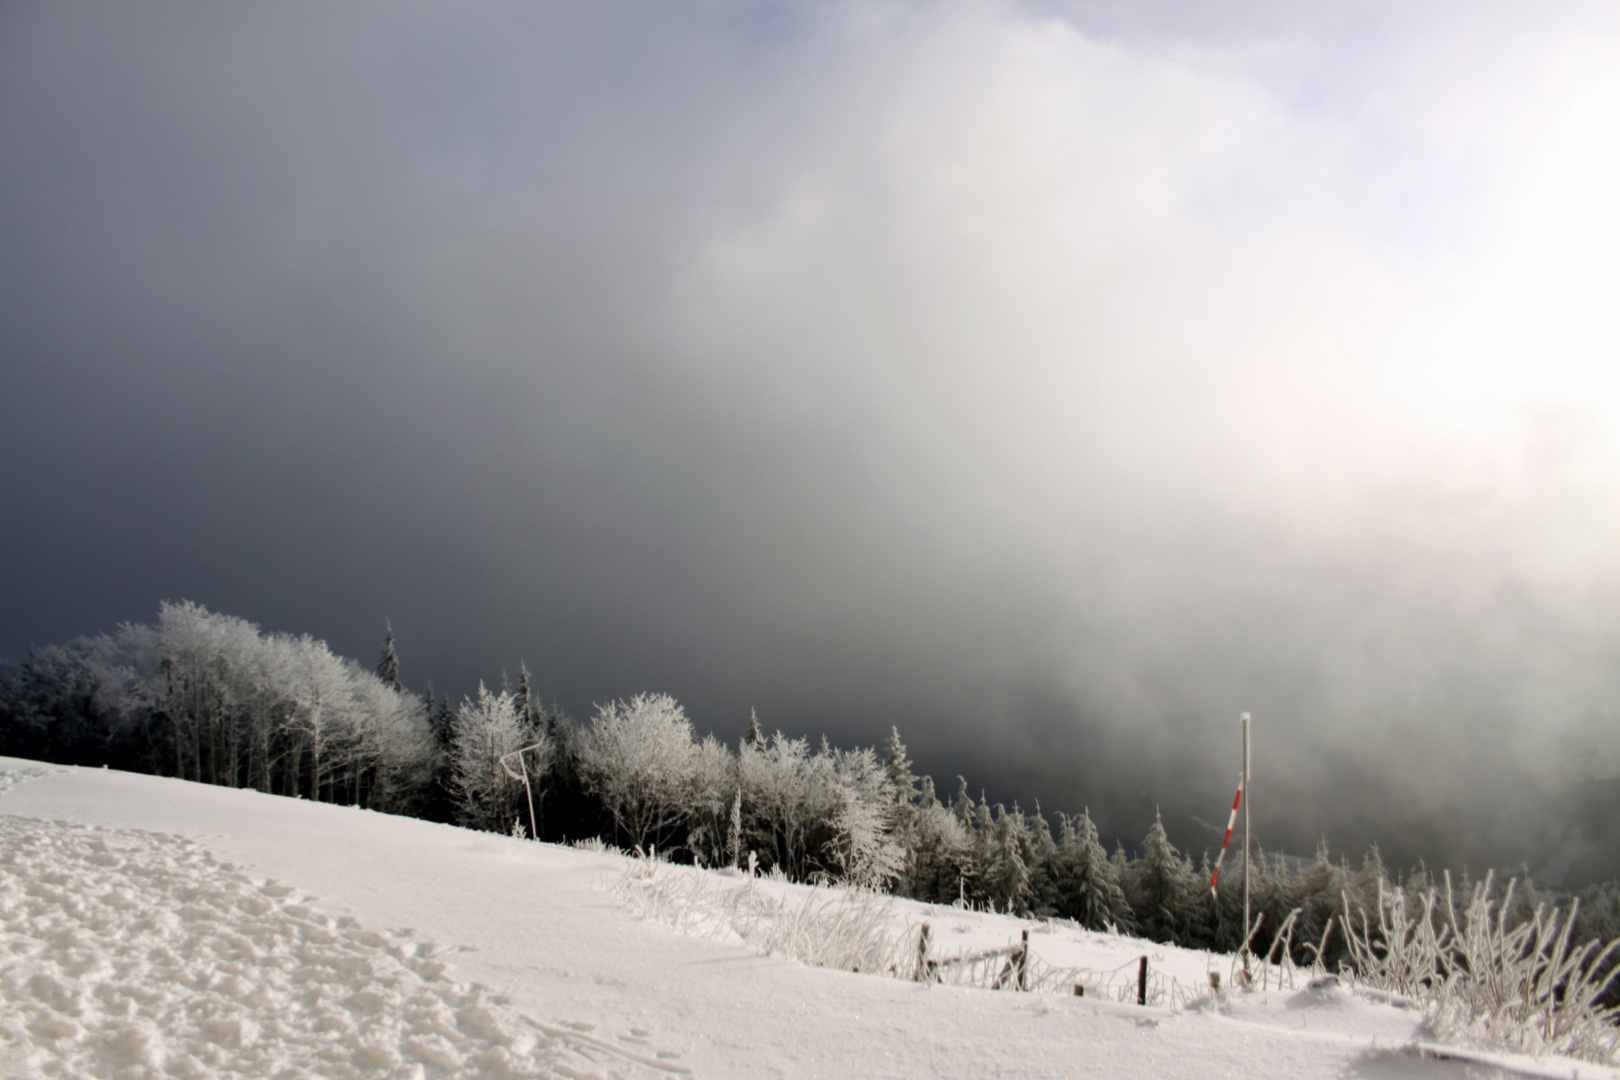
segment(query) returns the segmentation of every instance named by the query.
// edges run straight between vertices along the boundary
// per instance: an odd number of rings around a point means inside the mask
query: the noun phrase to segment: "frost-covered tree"
[[[1030,894],[1028,902],[1029,913],[1037,917],[1048,918],[1056,914],[1060,899],[1057,888],[1056,845],[1048,822],[1037,804],[1035,814],[1026,820],[1025,845],[1021,853],[1030,871]]]
[[[520,718],[528,729],[542,733],[548,726],[547,715],[533,692],[531,674],[525,663],[520,660],[520,671],[517,684],[513,692],[515,705]]]
[[[30,701],[49,705],[47,713],[30,708],[13,727],[44,733],[40,755],[156,770],[188,780],[395,809],[413,804],[415,787],[436,755],[421,706],[413,696],[392,689],[353,661],[334,656],[322,641],[282,634],[264,635],[254,624],[187,602],[161,604],[155,624],[124,624],[114,633],[83,639],[60,651],[38,651],[12,679],[16,693],[0,688],[0,712],[11,714]],[[40,677],[48,674],[55,700],[43,694]],[[87,721],[95,726],[94,739],[78,730]]]
[[[903,821],[916,801],[918,796],[915,777],[910,769],[912,764],[907,755],[907,749],[901,741],[897,727],[891,727],[891,733],[885,748],[883,764],[897,818]]]
[[[1156,813],[1155,821],[1144,840],[1144,849],[1140,860],[1132,864],[1125,882],[1127,895],[1142,933],[1153,940],[1167,943],[1178,940],[1185,918],[1183,908],[1187,897],[1194,886],[1191,867],[1168,839],[1160,816]]]
[[[710,735],[697,744],[690,791],[688,829],[686,844],[695,861],[708,866],[735,865],[741,838],[732,836],[734,831],[740,833],[740,809],[736,759],[725,745]],[[734,830],[733,817],[734,809],[739,819]]]
[[[833,836],[826,859],[833,876],[846,884],[869,889],[886,889],[904,871],[905,849],[893,825],[898,812],[890,780],[891,773],[879,765],[873,750],[832,751],[833,775],[840,803],[832,823]]]
[[[464,699],[456,714],[452,774],[459,821],[468,826],[505,834],[526,817],[526,794],[521,772],[513,755],[531,743],[533,733],[526,730],[511,692],[492,693],[481,682],[476,697]],[[525,759],[545,759],[547,747],[543,742],[539,748],[524,755]]]
[[[779,731],[759,750],[743,744],[738,757],[738,772],[743,798],[743,811],[749,844],[768,866],[778,867],[793,880],[807,880],[814,872],[828,870],[821,855],[836,834],[836,819],[846,805],[828,748],[812,752],[806,739],[789,739]]]
[[[399,677],[399,664],[396,652],[393,632],[390,621],[385,620],[385,637],[376,669],[376,675],[388,688],[397,692],[403,690]]]
[[[1029,847],[1027,822],[1023,814],[1016,809],[1009,814],[999,802],[995,808],[982,845],[983,854],[980,861],[981,889],[984,899],[997,910],[1012,913],[1028,913],[1032,876],[1025,854]]]
[[[914,819],[904,876],[898,890],[910,897],[934,903],[952,903],[963,896],[963,873],[972,857],[973,838],[953,811],[938,802],[931,777],[925,777]]]
[[[958,775],[958,788],[951,805],[952,811],[963,828],[971,830],[974,826],[975,808],[970,796],[966,779]]]
[[[600,798],[625,840],[635,847],[664,846],[676,839],[675,831],[686,817],[698,756],[692,725],[679,704],[667,694],[639,694],[629,699],[598,706],[579,750],[580,767],[586,787]]]
[[[1076,819],[1063,817],[1056,859],[1058,892],[1060,896],[1058,913],[1094,930],[1102,930],[1111,925],[1124,929],[1134,926],[1134,918],[1120,883],[1117,867],[1109,858],[1087,809]]]

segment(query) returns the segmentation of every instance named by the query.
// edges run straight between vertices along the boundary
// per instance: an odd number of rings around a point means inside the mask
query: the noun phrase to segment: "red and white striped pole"
[[[1212,895],[1218,899],[1218,884],[1222,863],[1233,834],[1239,806],[1243,796],[1245,783],[1245,777],[1240,774],[1238,785],[1225,834],[1223,845],[1217,858],[1211,884]]]

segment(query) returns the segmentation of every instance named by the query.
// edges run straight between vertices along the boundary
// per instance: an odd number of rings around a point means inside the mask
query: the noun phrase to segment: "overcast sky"
[[[1321,836],[1354,853],[1375,836],[1396,862],[1579,857],[1559,807],[1574,784],[1620,774],[1620,59],[1620,11],[1613,4],[1132,2],[81,4],[0,6],[0,656],[153,617],[160,599],[189,599],[373,662],[386,617],[394,622],[407,683],[460,695],[526,661],[545,692],[582,720],[593,703],[649,689],[675,693],[700,727],[734,741],[754,706],[767,729],[873,744],[897,723],[920,766],[950,790],[961,772],[996,799],[1092,812],[1129,843],[1162,805],[1182,847],[1216,843],[1238,768],[1237,713],[1253,711],[1259,839],[1307,855]]]

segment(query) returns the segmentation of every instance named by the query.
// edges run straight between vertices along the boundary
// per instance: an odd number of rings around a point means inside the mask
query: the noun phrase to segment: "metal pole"
[[[1249,712],[1239,715],[1242,729],[1244,841],[1243,851],[1244,863],[1244,889],[1243,912],[1244,941],[1242,949],[1242,956],[1245,975],[1249,973],[1249,938],[1251,934],[1250,884],[1251,876],[1250,849],[1250,727],[1251,717]]]
[[[526,766],[522,756],[525,752],[538,749],[544,744],[535,743],[501,756],[499,760],[501,766],[512,779],[521,779],[524,783],[528,804],[531,835],[530,839],[538,840],[537,824],[531,787]],[[508,759],[517,757],[520,771],[514,770]]]

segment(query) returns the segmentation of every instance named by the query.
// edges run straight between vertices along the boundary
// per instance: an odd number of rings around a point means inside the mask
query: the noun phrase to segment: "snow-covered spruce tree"
[[[1032,874],[1024,854],[1029,849],[1026,818],[1017,808],[1009,814],[999,802],[994,808],[980,867],[982,892],[986,901],[999,911],[1022,914],[1029,913]]]
[[[756,711],[751,708],[748,724],[739,749],[746,747],[757,751],[765,748],[766,741],[759,724]]]
[[[519,678],[513,692],[515,706],[521,719],[527,730],[538,733],[537,737],[543,736],[549,725],[548,716],[535,695],[532,686],[532,676],[524,661],[520,660]]]
[[[1030,891],[1029,908],[1032,915],[1042,918],[1048,918],[1056,914],[1060,899],[1057,887],[1056,844],[1049,825],[1037,804],[1035,814],[1027,819],[1026,846],[1022,853],[1024,860],[1030,871]]]
[[[601,799],[625,842],[636,848],[664,847],[678,841],[677,829],[686,819],[698,754],[691,723],[678,703],[667,694],[639,694],[629,699],[598,706],[578,751],[583,784]]]
[[[1124,884],[1138,925],[1144,936],[1159,942],[1171,943],[1179,940],[1185,919],[1183,907],[1190,890],[1195,887],[1190,866],[1168,839],[1158,813],[1144,840],[1144,850],[1141,858],[1132,864]]]
[[[526,793],[522,779],[510,775],[502,760],[524,747],[533,733],[526,731],[510,692],[491,693],[481,682],[476,697],[464,699],[456,714],[452,764],[452,783],[459,822],[469,827],[502,833],[511,833],[514,823],[522,822],[527,829]]]
[[[918,798],[917,781],[911,770],[911,762],[907,756],[907,749],[901,741],[897,727],[891,727],[891,733],[884,752],[883,768],[888,784],[897,828],[904,835],[909,824],[909,818]]]
[[[919,802],[916,808],[904,876],[897,890],[907,896],[932,903],[952,903],[962,895],[964,869],[971,858],[973,838],[954,812],[938,802],[931,777],[924,777]]]
[[[404,690],[399,678],[399,665],[390,621],[385,619],[385,637],[376,669],[376,675],[386,687],[397,692]]]
[[[967,782],[963,776],[958,775],[958,787],[951,805],[951,810],[963,828],[970,831],[974,830],[976,813],[974,804],[969,794]]]
[[[1102,846],[1095,826],[1086,808],[1078,819],[1063,817],[1056,861],[1060,900],[1058,914],[1073,919],[1089,929],[1103,930],[1112,925],[1121,929],[1134,928],[1134,915],[1127,901],[1119,879],[1118,869]]]
[[[1314,861],[1302,876],[1295,876],[1265,863],[1256,864],[1256,881],[1251,892],[1263,897],[1267,924],[1274,930],[1278,924],[1275,920],[1286,916],[1287,911],[1297,907],[1301,909],[1301,919],[1312,934],[1318,934],[1330,916],[1342,919],[1343,898],[1353,890],[1355,875],[1343,860],[1334,861],[1324,840],[1319,844]],[[1373,908],[1362,907],[1357,895],[1351,895],[1352,913],[1368,912],[1376,923],[1376,887]],[[1271,934],[1263,929],[1256,937],[1255,949],[1261,948],[1260,942],[1271,943]],[[1340,948],[1344,940],[1342,934],[1338,936]]]

